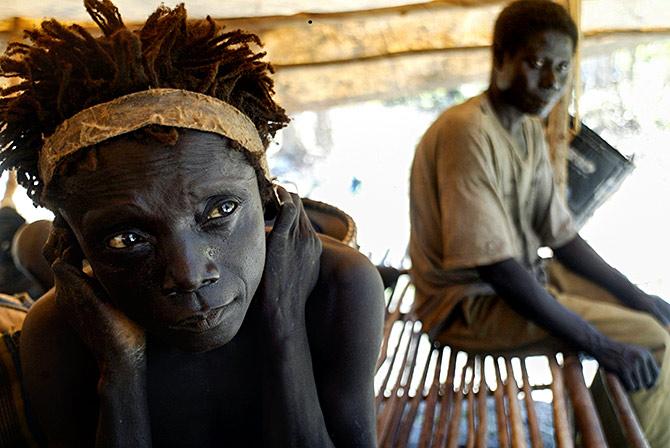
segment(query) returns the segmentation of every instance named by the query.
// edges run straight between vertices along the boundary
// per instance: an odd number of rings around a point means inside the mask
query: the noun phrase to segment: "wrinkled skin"
[[[316,236],[298,198],[279,188],[279,208],[274,227],[267,235],[255,172],[241,153],[228,149],[221,136],[186,130],[174,147],[122,138],[100,145],[94,169],[79,168],[75,174],[61,179],[63,191],[73,192],[60,203],[59,212],[64,222],[56,223],[48,248],[56,279],[56,294],[42,297],[27,318],[22,336],[21,358],[27,368],[26,387],[40,424],[53,446],[98,446],[216,446],[227,441],[234,446],[291,446],[374,445],[373,372],[380,341],[383,310],[381,283],[372,265],[359,254],[334,241]],[[81,272],[82,258],[90,262],[93,278]]]
[[[167,147],[161,151],[143,152],[141,143],[126,138],[122,152],[99,149],[97,170],[82,172],[65,180],[64,189],[75,192],[60,212],[75,233],[84,256],[114,305],[151,333],[168,343],[193,351],[204,351],[226,344],[236,333],[261,279],[265,255],[264,221],[255,172],[239,152],[221,149],[222,139],[212,134],[187,132],[175,147]],[[232,207],[233,211],[227,216],[221,207]],[[137,166],[147,167],[140,171]]]

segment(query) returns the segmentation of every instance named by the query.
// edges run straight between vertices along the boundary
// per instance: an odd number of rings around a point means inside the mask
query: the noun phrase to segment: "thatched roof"
[[[191,17],[203,17],[209,14],[230,28],[240,28],[260,34],[271,61],[277,69],[277,90],[281,103],[290,111],[318,108],[349,101],[403,96],[438,86],[447,87],[486,77],[489,70],[488,46],[490,42],[493,20],[507,1],[491,0],[447,0],[427,2],[404,0],[184,0]],[[621,45],[633,35],[670,34],[670,11],[665,0],[582,0],[582,29],[586,37],[584,51],[606,51],[607,45]],[[81,0],[0,0],[0,42],[19,37],[21,29],[37,26],[40,20],[47,17],[79,21],[87,19]],[[127,24],[140,23],[160,4],[160,0],[115,0]],[[556,0],[563,3],[579,4],[578,0]]]

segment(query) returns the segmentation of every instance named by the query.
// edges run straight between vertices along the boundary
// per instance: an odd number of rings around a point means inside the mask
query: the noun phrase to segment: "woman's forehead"
[[[165,175],[178,172],[182,174],[194,171],[203,175],[210,172],[235,176],[241,174],[245,177],[254,170],[242,152],[231,147],[229,141],[217,135],[200,131],[182,130],[175,144],[164,143],[150,138],[141,141],[131,137],[124,137],[99,145],[95,152],[94,170],[104,175],[135,177],[139,175],[149,178],[153,175]],[[87,167],[81,167],[84,172]],[[77,175],[79,170],[74,170]]]
[[[256,172],[242,152],[230,147],[226,140],[216,135],[195,131],[185,131],[174,146],[154,141],[141,141],[131,138],[123,138],[99,145],[94,154],[95,161],[81,164],[69,175],[65,176],[63,186],[67,195],[82,198],[87,202],[94,199],[108,200],[114,197],[134,196],[145,193],[172,195],[186,191],[190,194],[206,194],[210,185],[226,185],[231,188],[247,188],[256,183]]]

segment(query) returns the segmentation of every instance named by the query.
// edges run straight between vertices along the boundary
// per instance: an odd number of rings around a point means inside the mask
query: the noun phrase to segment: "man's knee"
[[[640,319],[635,328],[631,328],[630,331],[635,340],[632,341],[633,344],[644,346],[652,351],[660,365],[668,356],[668,350],[670,350],[670,332],[653,317],[648,315]],[[670,366],[665,367],[670,369]]]

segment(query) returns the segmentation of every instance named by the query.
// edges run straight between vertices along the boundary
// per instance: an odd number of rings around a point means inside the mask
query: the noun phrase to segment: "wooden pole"
[[[549,147],[554,174],[555,181],[560,193],[565,196],[567,184],[567,171],[569,144],[571,139],[568,109],[573,95],[573,91],[575,84],[579,79],[579,49],[577,49],[576,57],[573,62],[573,75],[567,87],[564,95],[551,112],[548,117],[546,131],[547,140]],[[577,23],[579,30],[579,21],[581,4],[580,0],[563,0],[559,1],[571,14],[571,15]]]
[[[604,372],[602,369],[600,374],[604,374],[608,391],[614,403],[614,408],[627,440],[632,448],[649,448],[650,446],[642,430],[626,393],[618,378],[613,374]]]
[[[582,437],[581,441],[584,448],[599,448],[607,446],[605,437],[590,392],[584,382],[581,363],[575,355],[566,355],[564,362],[564,369],[566,385],[573,407],[576,422]]]

